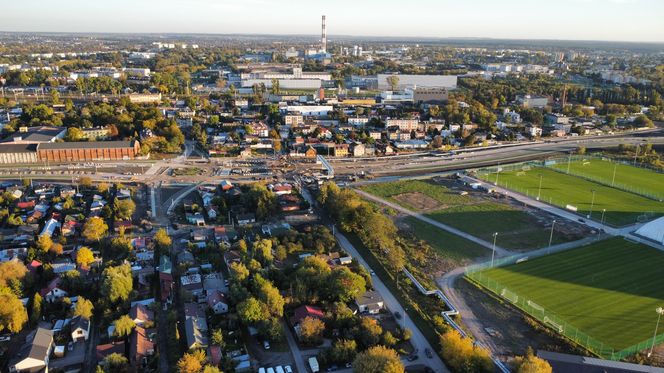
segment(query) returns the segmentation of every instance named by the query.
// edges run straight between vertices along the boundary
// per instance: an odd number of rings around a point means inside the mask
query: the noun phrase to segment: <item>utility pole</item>
[[[552,222],[552,224],[550,234],[549,242],[548,246],[550,250],[550,248],[552,244],[552,240],[554,231],[554,227],[556,223],[556,222],[555,218]]]
[[[538,194],[536,199],[537,199],[538,202],[540,199],[541,194],[541,190],[542,184],[543,176],[540,172],[539,176],[540,178],[539,183]]]
[[[637,157],[638,157],[639,148],[640,144],[637,144],[635,151],[634,162],[634,166],[636,166]]]
[[[604,218],[606,210],[607,209],[603,209],[602,211],[601,222],[602,226],[604,223]]]
[[[567,172],[565,173],[569,174],[570,172],[571,161],[571,157],[572,153],[570,152],[568,156],[568,159]]]
[[[618,163],[615,163],[614,165],[614,169],[613,174],[611,186],[613,187],[615,183],[615,180],[617,168]]]
[[[492,251],[491,266],[493,269],[494,263],[495,252],[496,244],[496,240],[498,233],[499,232],[495,232],[493,235],[493,242]]]
[[[587,216],[588,219],[590,219],[592,215],[594,205],[596,190],[594,189],[591,190],[592,194],[591,205],[589,213]]]
[[[658,315],[658,317],[653,337],[651,348],[647,356],[649,357],[651,356],[653,352],[657,334],[658,327],[661,317],[662,314],[664,314],[664,308],[660,307],[656,308],[656,312]]]

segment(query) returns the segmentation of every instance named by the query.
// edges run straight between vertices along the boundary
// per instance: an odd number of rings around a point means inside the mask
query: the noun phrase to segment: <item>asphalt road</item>
[[[413,346],[420,351],[418,362],[428,364],[435,372],[442,373],[450,372],[436,353],[431,360],[424,355],[424,350],[428,347],[431,351],[435,351],[419,329],[409,317],[397,299],[377,276],[373,276],[372,280],[374,288],[380,294],[384,301],[387,308],[392,312],[399,312],[403,315],[405,326],[413,332],[411,339]],[[343,234],[335,231],[335,236],[339,244],[346,252],[359,261],[361,265],[370,270],[372,269],[364,260],[359,253]]]

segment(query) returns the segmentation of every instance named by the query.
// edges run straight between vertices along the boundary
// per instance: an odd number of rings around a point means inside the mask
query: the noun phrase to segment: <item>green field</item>
[[[408,193],[421,193],[438,202],[440,206],[427,206],[434,209],[425,212],[426,216],[490,242],[493,240],[493,233],[498,232],[497,244],[506,248],[520,250],[534,249],[548,245],[550,234],[549,227],[538,223],[535,218],[526,212],[505,203],[486,201],[467,195],[463,196],[458,193],[431,181],[414,180],[374,184],[361,188],[365,191],[398,204],[413,211],[423,211],[398,196]],[[431,240],[445,240],[445,237],[438,237],[441,230],[423,222],[415,228],[415,235],[435,245]],[[553,238],[553,244],[565,242],[570,240],[556,229]],[[460,248],[464,253],[466,248]]]
[[[520,303],[527,302],[526,298],[545,310],[558,316],[566,325],[563,333],[573,339],[577,336],[579,343],[585,344],[578,333],[573,332],[574,327],[598,341],[603,351],[622,350],[641,342],[651,340],[657,318],[655,308],[664,305],[664,284],[661,280],[661,270],[664,266],[664,253],[650,247],[626,241],[620,238],[614,238],[581,248],[530,260],[519,264],[482,271],[468,275],[471,279],[501,295],[503,288],[508,288],[510,297],[517,293]],[[531,309],[531,314],[540,320],[543,312]],[[492,281],[488,286],[487,278]]]
[[[599,221],[605,208],[605,222],[618,226],[622,226],[636,223],[640,217],[651,219],[664,213],[664,202],[660,202],[641,196],[606,186],[577,177],[559,172],[546,168],[530,168],[526,171],[517,170],[507,171],[501,171],[498,176],[498,185],[534,197],[539,194],[542,201],[562,207],[569,205],[575,206],[581,215],[590,214],[591,204],[593,209],[592,218]],[[488,174],[481,174],[480,177],[490,182],[495,182],[496,172]],[[592,205],[592,190],[595,190],[595,201]],[[540,180],[540,174],[542,178],[541,191],[539,190]]]
[[[426,241],[442,256],[457,262],[470,259],[475,259],[490,254],[489,250],[473,242],[434,227],[427,223],[409,216],[406,221],[413,230],[414,235],[419,239]]]
[[[601,159],[599,158],[590,158],[586,159],[569,162],[569,173],[573,175],[577,175],[625,190],[653,197],[660,199],[664,199],[664,174],[647,169]],[[565,172],[568,170],[568,161],[560,160],[557,164],[549,166]]]

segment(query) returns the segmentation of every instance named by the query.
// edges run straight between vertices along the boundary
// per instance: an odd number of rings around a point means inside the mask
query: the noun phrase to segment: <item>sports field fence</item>
[[[643,341],[623,349],[618,350],[594,338],[568,322],[563,318],[532,300],[492,279],[486,272],[487,269],[516,264],[517,260],[525,258],[523,254],[494,260],[493,267],[490,262],[469,266],[465,273],[466,278],[508,302],[546,326],[562,335],[596,355],[608,360],[620,360],[652,347],[653,343],[657,345],[664,342],[664,334]]]

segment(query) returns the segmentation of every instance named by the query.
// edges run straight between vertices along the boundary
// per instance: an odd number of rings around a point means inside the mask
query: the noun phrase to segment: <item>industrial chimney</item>
[[[326,26],[326,17],[324,14],[322,17],[322,33],[321,40],[322,52],[327,52],[327,45]]]

